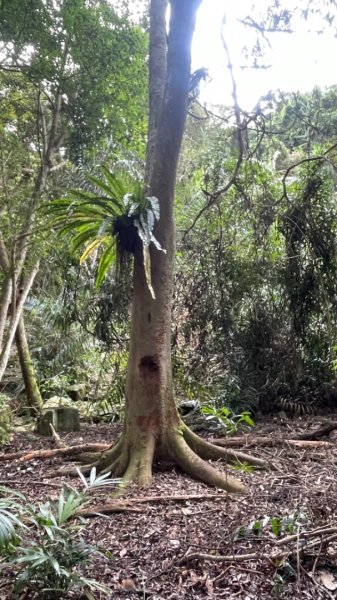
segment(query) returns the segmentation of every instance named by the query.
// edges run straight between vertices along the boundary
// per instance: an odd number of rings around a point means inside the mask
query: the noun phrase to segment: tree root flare
[[[154,455],[156,440],[152,434],[146,436],[146,439],[141,440],[136,447],[130,450],[130,458],[128,466],[122,478],[122,486],[126,486],[132,482],[137,482],[141,488],[148,487],[152,481],[152,466]]]
[[[184,438],[179,431],[172,434],[170,447],[176,462],[183,470],[194,478],[202,481],[207,484],[216,486],[229,492],[238,493],[244,493],[246,490],[245,486],[238,480],[222,473],[204,460],[189,447]]]
[[[248,454],[221,447],[204,440],[187,427],[184,424],[183,435],[185,440],[195,453],[205,460],[214,460],[224,459],[229,463],[246,463],[257,468],[267,468],[268,466],[267,462],[261,459],[252,456]]]
[[[247,454],[216,446],[200,438],[181,422],[177,426],[171,426],[160,439],[158,446],[158,455],[164,458],[171,458],[184,471],[194,478],[207,484],[212,485],[232,493],[244,493],[247,489],[239,480],[219,471],[206,461],[224,459],[228,462],[244,462],[259,468],[268,467],[266,461],[251,456]],[[110,472],[113,477],[121,477],[121,491],[129,484],[135,483],[142,487],[147,487],[152,482],[152,467],[158,440],[152,431],[141,431],[137,430],[123,433],[115,446],[104,453],[97,466],[99,472]]]
[[[108,450],[102,455],[99,463],[100,467],[100,471],[105,473],[111,471],[111,465],[115,463],[118,460],[123,448],[123,439],[121,435],[113,447]]]

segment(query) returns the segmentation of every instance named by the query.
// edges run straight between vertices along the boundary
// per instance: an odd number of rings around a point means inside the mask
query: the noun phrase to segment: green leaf
[[[97,227],[94,225],[84,225],[78,228],[79,233],[73,238],[71,242],[72,250],[75,251],[81,246],[85,243],[97,237]]]
[[[59,563],[54,556],[50,555],[49,558],[51,564],[56,573],[59,575],[61,574],[60,566]]]
[[[208,406],[202,406],[200,410],[203,414],[215,416],[216,412],[217,411],[213,408]]]
[[[115,198],[116,198],[120,201],[122,200],[124,195],[125,195],[125,188],[121,180],[119,179],[115,176],[108,170],[106,166],[102,166],[102,170],[108,182],[109,186],[109,188],[113,194]]]
[[[254,422],[251,417],[249,413],[242,413],[241,418],[240,416],[240,421],[244,422],[251,427],[255,426],[254,425]]]
[[[114,196],[114,200],[118,202],[119,199],[115,198],[111,188],[100,179],[94,176],[88,175],[87,174],[87,178],[89,182],[93,183],[96,187],[102,191],[103,191],[108,194],[108,196],[113,198]]]
[[[61,492],[59,500],[58,520],[60,526],[71,517],[75,514],[79,506],[85,504],[85,500],[83,496],[74,490],[71,490],[66,498],[65,495],[65,491]]]
[[[102,238],[95,240],[88,245],[82,254],[80,258],[80,264],[84,264],[83,263],[102,243]]]
[[[234,540],[242,539],[243,538],[247,537],[247,530],[244,526],[240,526],[235,532],[234,536]]]
[[[100,237],[104,235],[109,227],[110,233],[112,230],[112,226],[115,219],[111,219],[110,217],[105,219],[104,219],[102,223],[99,228],[97,236]]]
[[[271,520],[271,527],[273,534],[278,538],[281,532],[281,519],[278,517],[272,517]]]
[[[114,238],[106,247],[101,254],[97,268],[95,284],[97,289],[100,287],[108,271],[111,266],[116,260],[116,242]]]

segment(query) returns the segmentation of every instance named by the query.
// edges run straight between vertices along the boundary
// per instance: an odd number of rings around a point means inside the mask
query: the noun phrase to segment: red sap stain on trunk
[[[141,431],[147,431],[152,428],[157,428],[159,424],[159,410],[155,410],[153,411],[147,415],[139,415],[136,420],[137,425]]]

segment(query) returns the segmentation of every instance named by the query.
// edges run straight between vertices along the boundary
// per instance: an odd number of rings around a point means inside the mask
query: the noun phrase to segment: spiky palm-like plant
[[[103,166],[102,171],[103,179],[87,174],[87,180],[91,190],[81,189],[70,190],[66,197],[52,202],[45,206],[44,210],[52,217],[52,226],[60,229],[62,234],[75,233],[71,243],[74,251],[85,246],[80,259],[82,264],[91,254],[100,249],[96,273],[96,287],[100,286],[112,264],[123,265],[126,253],[133,254],[138,243],[142,244],[144,265],[147,284],[153,298],[154,294],[151,282],[151,268],[149,247],[152,242],[157,249],[165,252],[153,234],[154,225],[160,216],[158,199],[153,196],[145,196],[140,182],[133,183],[130,190],[124,181],[109,171],[107,167]]]

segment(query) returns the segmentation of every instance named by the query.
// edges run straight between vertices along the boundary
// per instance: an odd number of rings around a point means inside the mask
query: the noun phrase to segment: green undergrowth
[[[87,544],[82,536],[85,525],[83,519],[76,517],[77,511],[90,503],[93,490],[99,487],[118,485],[119,480],[110,479],[108,474],[97,476],[94,468],[88,481],[79,470],[79,474],[84,487],[80,490],[67,486],[63,487],[56,501],[51,499],[39,504],[31,503],[23,494],[0,486],[0,571],[12,573],[14,567],[15,575],[11,597],[23,598],[23,594],[34,594],[30,597],[51,600],[63,598],[71,591],[80,591],[83,598],[94,599],[94,591],[109,597],[110,591],[95,580],[87,578],[79,568],[91,562],[94,554],[102,556],[107,560],[112,558],[109,553],[101,548]]]
[[[6,443],[9,439],[10,435],[12,418],[12,414],[11,410],[9,406],[9,397],[3,394],[0,394],[0,446]]]

